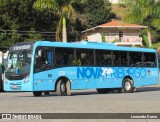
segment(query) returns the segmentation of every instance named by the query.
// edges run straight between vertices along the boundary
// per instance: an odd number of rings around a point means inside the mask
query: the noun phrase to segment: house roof
[[[102,24],[93,28],[88,29],[84,31],[82,31],[82,33],[92,30],[96,29],[97,28],[139,28],[137,29],[147,28],[147,26],[137,25],[139,24],[133,24],[125,23],[121,21],[115,20],[111,20],[113,21],[103,24]]]
[[[147,26],[145,26],[134,24],[125,23],[121,21],[115,20],[112,21],[98,26],[99,27],[136,27],[143,28],[147,28]]]

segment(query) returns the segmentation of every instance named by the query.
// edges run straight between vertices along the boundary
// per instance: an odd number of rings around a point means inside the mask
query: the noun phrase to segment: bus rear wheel
[[[60,80],[59,80],[56,87],[56,91],[58,96],[67,96],[71,95],[70,90],[70,84],[69,80],[67,81],[66,81],[62,79]]]
[[[36,97],[43,95],[42,94],[42,92],[38,91],[34,92],[33,91],[33,95]]]
[[[132,93],[134,89],[133,86],[133,81],[131,79],[127,78],[126,77],[123,81],[122,88],[125,93]]]
[[[97,92],[100,94],[103,94],[111,92],[110,91],[110,89],[106,88],[99,88],[98,90],[97,88]]]

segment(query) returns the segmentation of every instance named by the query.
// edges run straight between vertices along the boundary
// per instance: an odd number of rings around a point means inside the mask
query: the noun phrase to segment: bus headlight
[[[25,78],[24,83],[27,83],[29,80],[29,75]]]

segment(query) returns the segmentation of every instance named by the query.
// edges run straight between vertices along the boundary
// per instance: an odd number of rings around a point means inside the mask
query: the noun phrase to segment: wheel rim
[[[126,82],[125,84],[125,88],[128,92],[131,88],[131,86],[130,82]]]
[[[64,92],[65,92],[65,88],[66,90],[65,85],[64,83],[62,84],[61,85],[61,91]]]

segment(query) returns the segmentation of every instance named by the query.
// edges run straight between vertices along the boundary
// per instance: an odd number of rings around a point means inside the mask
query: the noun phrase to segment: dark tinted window
[[[76,58],[78,62],[77,63],[77,64],[82,65],[94,65],[94,57],[93,50],[83,49],[77,49],[76,52]]]
[[[101,66],[111,66],[112,64],[112,58],[111,51],[106,51],[96,50],[96,65]]]
[[[56,66],[65,66],[72,65],[74,54],[74,49],[66,48],[55,48],[55,57],[56,61],[55,62]]]
[[[119,51],[113,51],[113,60],[114,66],[128,66],[128,63],[127,52]]]
[[[129,52],[130,62],[130,66],[141,67],[143,67],[144,66],[143,61],[143,57],[142,53],[138,52]]]
[[[54,63],[53,52],[53,48],[45,47],[39,47],[38,49],[37,47],[35,58],[35,72],[36,72],[44,70],[51,69],[53,66],[54,68]]]
[[[144,53],[144,66],[149,67],[155,67],[156,65],[156,58],[155,53]]]

